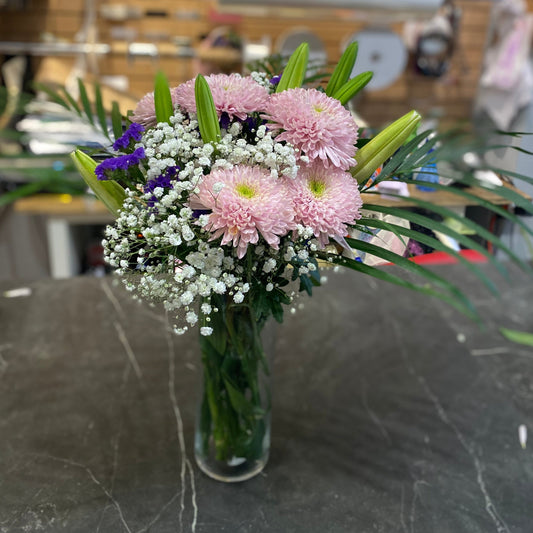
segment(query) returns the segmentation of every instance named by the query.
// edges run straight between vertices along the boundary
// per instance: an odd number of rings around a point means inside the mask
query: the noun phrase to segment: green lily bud
[[[116,217],[123,204],[126,194],[123,188],[115,180],[98,180],[95,174],[95,169],[97,164],[90,156],[79,150],[75,150],[70,156],[81,176],[94,193],[99,200],[101,200],[111,213]]]
[[[198,75],[195,82],[195,94],[197,117],[201,136],[204,143],[216,142],[221,138],[221,134],[219,121],[212,95],[209,85],[202,75]]]
[[[346,83],[339,89],[333,94],[333,98],[335,98],[340,101],[343,106],[356,94],[361,90],[369,83],[373,76],[373,72],[367,71],[369,72],[364,72],[355,77]]]
[[[389,158],[405,143],[420,121],[422,117],[414,110],[408,113],[397,120],[382,131],[356,152],[355,159],[357,162],[357,166],[353,167],[351,171],[352,176],[360,183],[364,182],[371,177],[375,170],[384,162]]]
[[[327,96],[333,96],[349,79],[353,69],[358,51],[358,42],[352,42],[346,49],[342,55],[331,76],[326,88],[325,92]]]
[[[309,49],[308,43],[302,43],[292,54],[284,70],[281,78],[277,86],[276,91],[278,93],[284,90],[301,87],[304,80],[307,68]]]
[[[165,122],[170,123],[170,118],[173,114],[174,111],[168,81],[163,72],[159,71],[156,75],[154,89],[154,97],[156,117],[157,122]]]

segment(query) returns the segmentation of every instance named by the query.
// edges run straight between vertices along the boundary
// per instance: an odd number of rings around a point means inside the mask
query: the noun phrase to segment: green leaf
[[[475,234],[491,243],[503,252],[516,264],[524,271],[533,274],[533,270],[527,263],[522,260],[492,232],[469,219],[457,214],[456,212],[446,207],[437,205],[411,196],[410,201],[422,208],[438,214],[444,218],[449,218],[457,220],[466,227],[473,230]],[[432,230],[437,227],[443,227],[437,230],[453,237],[461,242],[457,237],[461,235],[444,224],[439,224],[426,217],[426,227]],[[505,267],[499,262],[494,260],[493,263],[500,271]],[[401,215],[396,212],[396,216],[402,216],[405,218],[412,215]],[[390,196],[394,197],[403,198],[398,195],[390,194]],[[381,210],[375,206],[372,206],[372,210]],[[484,249],[481,247],[477,246],[478,252]],[[472,239],[467,239],[473,244]]]
[[[533,346],[533,334],[525,332],[503,328],[498,329],[504,337],[509,340],[516,343],[528,346]]]
[[[81,117],[82,114],[79,106],[75,100],[65,87],[62,87],[62,90],[69,103],[71,108]]]
[[[319,253],[319,257],[326,261],[330,260],[332,262],[373,277],[411,290],[435,297],[447,303],[472,319],[479,320],[478,314],[469,306],[464,306],[454,298],[445,293],[440,292],[423,285],[418,285],[405,280],[389,272],[382,268],[373,267],[360,262],[342,256],[338,256],[324,253],[322,254]]]
[[[415,111],[411,111],[386,128],[356,152],[355,159],[358,165],[353,168],[351,172],[354,178],[360,183],[365,182],[381,164],[393,155],[408,139],[411,134],[416,128],[422,117]]]
[[[117,102],[113,100],[112,105],[111,117],[112,123],[113,133],[115,140],[121,137],[123,133],[122,124],[122,116]]]
[[[364,208],[366,210],[388,214],[399,217],[431,230],[440,232],[449,236],[467,248],[477,251],[489,260],[502,276],[507,277],[507,272],[504,265],[491,254],[480,244],[467,236],[457,232],[443,223],[423,215],[416,213],[404,208],[375,205],[373,204],[365,204]],[[427,203],[430,209],[433,204]],[[455,215],[460,218],[459,215]]]
[[[165,122],[170,123],[170,118],[173,113],[173,104],[167,79],[163,72],[159,71],[156,75],[155,79],[154,94],[155,109],[157,122]]]
[[[222,375],[227,392],[233,409],[244,416],[249,416],[253,414],[254,407],[252,403],[248,401],[244,395],[233,382],[229,374],[222,369]]]
[[[346,83],[339,89],[333,94],[333,98],[335,98],[340,101],[343,106],[354,96],[366,86],[371,80],[373,76],[373,72],[367,71],[369,72],[364,72],[355,77]]]
[[[76,167],[87,184],[92,189],[95,194],[106,206],[113,215],[118,216],[119,211],[122,207],[126,194],[123,188],[115,180],[98,180],[95,174],[95,169],[97,164],[90,156],[79,150],[77,150],[69,154]]]
[[[358,51],[358,42],[352,42],[346,49],[342,55],[331,76],[326,88],[325,92],[327,96],[333,96],[349,79],[355,63]]]
[[[46,93],[50,98],[54,102],[58,104],[67,109],[71,109],[69,105],[58,93],[49,87],[43,84],[38,82],[34,82],[33,85],[35,88]]]
[[[434,272],[402,256],[375,244],[361,240],[350,238],[346,238],[347,243],[354,249],[367,253],[385,260],[397,265],[405,271],[418,275],[425,278],[429,281],[449,292],[455,298],[460,301],[466,306],[471,307],[469,300],[463,294],[460,290],[445,279]]]
[[[78,85],[80,96],[81,103],[86,116],[90,123],[94,126],[95,124],[93,116],[90,100],[89,100],[85,86],[82,80],[78,77]]]
[[[98,118],[100,126],[104,135],[109,139],[107,119],[102,97],[100,85],[96,81],[94,85],[95,101],[95,105]]]
[[[411,138],[400,148],[399,148],[383,167],[381,172],[377,178],[370,186],[374,185],[382,181],[398,176],[400,167],[405,167],[405,160],[412,154],[419,152],[420,154],[427,153],[426,143],[422,143],[422,147],[418,147],[428,136],[432,132],[428,131],[425,131]],[[367,182],[362,182],[363,189]]]
[[[480,269],[473,263],[464,258],[461,254],[450,248],[438,240],[424,233],[399,225],[372,218],[361,218],[355,228],[360,230],[360,224],[366,227],[371,227],[392,232],[398,236],[403,236],[426,245],[435,250],[444,252],[455,258],[478,277],[495,296],[499,294],[497,288],[481,269]]]
[[[307,68],[309,51],[309,47],[307,43],[302,43],[292,54],[284,70],[281,78],[277,86],[276,91],[278,93],[288,89],[301,87]]]
[[[434,212],[439,214],[444,218],[450,218],[455,219],[468,228],[472,230],[478,236],[484,239],[503,252],[518,266],[525,272],[533,274],[533,268],[527,263],[518,257],[502,240],[489,230],[469,219],[458,214],[454,211],[443,206],[432,206],[431,208],[427,207],[427,202],[422,202],[426,205],[426,209],[430,209]],[[418,205],[422,204],[417,200]]]
[[[533,236],[533,230],[526,225],[521,218],[514,215],[510,212],[502,207],[487,200],[481,198],[474,193],[462,188],[434,183],[432,182],[430,186],[436,190],[441,190],[467,199],[474,205],[479,205],[520,226],[528,233]],[[506,199],[511,203],[518,205],[528,211],[533,213],[533,207],[530,201],[505,186],[485,186],[483,181],[476,180],[466,182],[461,182],[466,184],[484,189],[494,193],[498,193],[502,198]],[[407,183],[413,183],[410,179],[397,178],[398,181],[403,181]]]
[[[306,275],[302,275],[298,278],[300,278],[300,286],[299,291],[301,292],[305,291],[310,296],[312,296],[312,291],[313,285],[310,278]]]
[[[204,143],[217,142],[221,137],[221,131],[217,113],[210,88],[206,80],[202,75],[198,75],[195,82],[195,97],[198,122],[201,136]]]

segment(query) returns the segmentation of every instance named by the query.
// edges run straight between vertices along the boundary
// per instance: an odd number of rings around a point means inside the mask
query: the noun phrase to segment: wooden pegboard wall
[[[97,61],[97,74],[128,76],[130,94],[138,98],[152,89],[152,77],[159,68],[166,72],[171,84],[175,85],[194,76],[194,66],[190,57],[179,57],[173,53],[175,39],[181,39],[195,45],[215,24],[209,17],[210,10],[216,7],[215,0],[157,0],[96,0],[98,41],[112,45],[113,52]],[[463,12],[459,35],[459,43],[447,74],[437,79],[426,78],[410,68],[391,86],[384,90],[365,94],[357,103],[358,110],[370,123],[380,125],[415,107],[424,113],[438,113],[450,120],[469,118],[481,69],[492,2],[488,0],[457,0],[456,4]],[[73,41],[82,26],[85,0],[29,0],[29,8],[22,12],[2,12],[0,19],[1,40],[39,41],[43,34],[50,34],[59,39]],[[342,20],[326,14],[321,20],[254,16],[243,16],[234,21],[234,28],[246,41],[259,42],[266,35],[273,44],[293,27],[306,27],[323,41],[330,61],[337,62],[341,52],[341,43],[365,25],[361,20]],[[115,37],[119,28],[130,31],[138,41],[153,41],[162,52],[156,57],[133,57],[127,53],[127,42]],[[102,4],[113,5],[125,5],[137,10],[140,16],[122,21],[109,20],[99,15]],[[403,26],[396,24],[394,30],[401,33]],[[533,0],[528,0],[529,9],[533,9]]]

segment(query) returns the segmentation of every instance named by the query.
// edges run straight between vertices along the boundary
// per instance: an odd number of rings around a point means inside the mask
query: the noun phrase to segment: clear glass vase
[[[219,481],[230,482],[244,481],[261,472],[268,460],[270,444],[270,420],[271,406],[269,368],[263,347],[262,335],[264,322],[259,319],[252,304],[248,300],[236,305],[230,298],[215,296],[209,304],[219,312],[212,312],[208,317],[201,317],[203,323],[214,329],[211,336],[200,336],[203,373],[203,381],[195,429],[195,459],[200,469],[209,476]]]

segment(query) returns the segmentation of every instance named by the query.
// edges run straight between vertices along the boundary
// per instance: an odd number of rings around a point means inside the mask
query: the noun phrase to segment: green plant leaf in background
[[[361,240],[346,237],[346,240],[352,249],[361,251],[379,258],[394,264],[400,267],[405,271],[418,275],[424,278],[429,282],[447,291],[460,305],[472,310],[473,306],[460,290],[452,284],[434,272],[398,254],[380,246]]]
[[[82,115],[81,110],[78,104],[73,97],[64,86],[60,89],[65,96],[70,106],[70,110],[74,110],[74,111],[77,115],[81,117]]]
[[[350,78],[356,59],[358,51],[358,42],[352,42],[346,49],[342,55],[334,70],[326,87],[325,92],[327,96],[333,96]]]
[[[156,75],[155,79],[154,92],[155,109],[157,122],[165,122],[169,123],[169,120],[173,113],[173,105],[167,78],[163,72],[159,71]]]
[[[122,207],[126,194],[123,188],[115,180],[98,180],[95,174],[95,170],[97,163],[89,156],[80,150],[77,150],[71,153],[71,158],[82,177],[95,194],[106,206],[114,216],[118,216],[119,211]]]
[[[507,339],[513,342],[524,345],[533,347],[533,334],[526,332],[508,329],[509,328],[500,328],[499,330],[502,335]]]
[[[108,128],[107,118],[105,109],[103,103],[102,95],[100,86],[98,83],[94,83],[95,106],[97,115],[100,126],[104,135],[109,139],[110,139]]]
[[[221,133],[219,121],[212,95],[209,85],[202,75],[198,75],[195,82],[195,95],[197,115],[200,132],[202,139],[205,143],[217,142],[221,138]]]
[[[387,282],[418,292],[435,297],[447,303],[458,310],[462,313],[474,320],[479,321],[479,316],[475,310],[468,305],[466,306],[455,298],[444,292],[444,293],[426,285],[419,285],[406,280],[390,272],[383,268],[377,268],[343,256],[327,254],[318,252],[318,257],[323,260],[331,263],[340,265]]]
[[[280,92],[289,89],[301,87],[304,80],[307,69],[308,58],[309,54],[309,47],[307,43],[301,43],[291,56],[284,70],[281,78],[276,88],[276,92]]]
[[[123,119],[119,107],[118,103],[113,100],[112,105],[111,117],[113,133],[115,140],[121,137],[123,133],[123,127],[122,129]]]
[[[359,183],[363,183],[370,178],[376,169],[384,162],[388,159],[406,142],[421,120],[421,116],[415,111],[411,111],[387,127],[356,152],[355,158],[357,165],[351,171],[352,175]]]
[[[35,81],[32,85],[36,90],[44,92],[54,103],[60,105],[68,110],[72,107],[55,91],[51,88],[44,84]]]
[[[88,97],[86,88],[82,80],[78,78],[78,85],[80,98],[83,109],[87,118],[92,125],[95,126],[95,122],[94,119],[91,105],[90,101]]]
[[[389,231],[400,237],[405,237],[426,245],[435,250],[447,253],[456,259],[472,272],[483,282],[490,292],[496,296],[500,293],[494,284],[476,264],[466,259],[459,253],[447,246],[437,239],[425,233],[400,225],[373,218],[362,217],[354,228],[361,230],[360,226],[374,228],[380,230]]]

